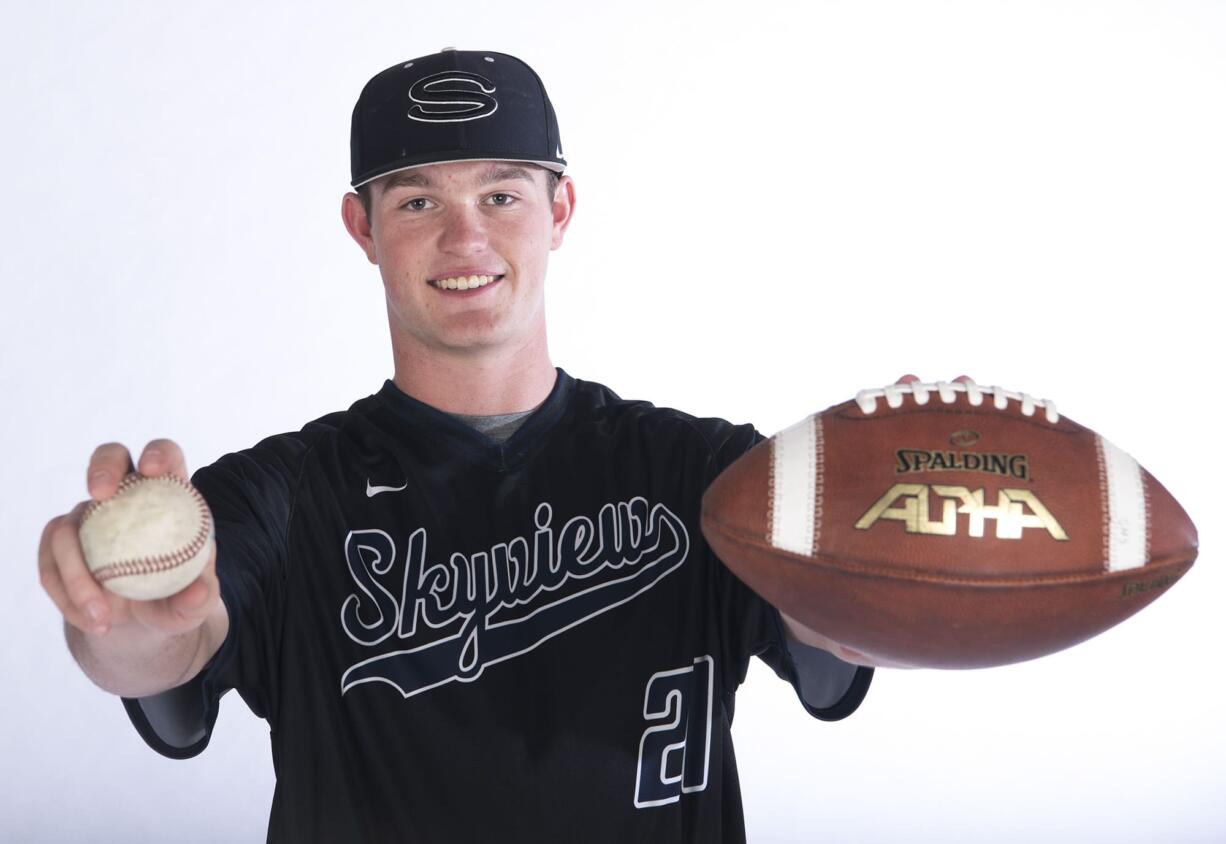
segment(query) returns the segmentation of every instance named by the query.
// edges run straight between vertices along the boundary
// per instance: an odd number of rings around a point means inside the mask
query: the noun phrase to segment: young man
[[[699,529],[699,503],[709,481],[762,438],[753,428],[631,401],[553,366],[547,346],[543,287],[549,253],[561,245],[576,204],[552,108],[536,73],[505,53],[446,51],[389,68],[366,84],[352,116],[352,185],[341,206],[346,228],[384,280],[395,376],[349,408],[221,458],[192,476],[217,520],[216,556],[198,582],[164,602],[135,603],[102,592],[83,570],[75,531],[81,507],[49,523],[40,552],[43,583],[65,616],[69,645],[88,676],[120,696],[136,728],[153,748],[176,759],[194,756],[208,744],[220,697],[232,687],[270,725],[277,784],[269,825],[269,841],[740,842],[745,836],[730,730],[736,690],[756,654],[793,685],[806,711],[825,721],[850,715],[867,691],[872,672],[796,639],[849,655],[779,613],[740,583],[709,551]],[[105,499],[132,464],[125,448],[108,443],[90,461],[90,495]],[[170,440],[149,445],[136,466],[143,474],[188,473],[180,450]]]

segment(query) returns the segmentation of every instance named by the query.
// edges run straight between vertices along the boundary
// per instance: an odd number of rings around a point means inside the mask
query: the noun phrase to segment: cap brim
[[[394,165],[386,169],[362,176],[359,180],[351,182],[351,187],[356,188],[387,175],[434,164],[453,163],[472,161],[494,161],[517,162],[533,164],[540,166],[560,174],[564,172],[566,167],[566,161],[533,160],[529,159],[501,157],[481,154],[465,155],[459,155],[452,153],[434,160],[416,162],[399,166]]]

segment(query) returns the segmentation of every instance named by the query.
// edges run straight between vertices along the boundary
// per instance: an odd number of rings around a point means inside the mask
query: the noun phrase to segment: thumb
[[[190,616],[196,615],[208,603],[210,596],[210,589],[201,577],[184,589],[169,598],[171,609],[180,614]]]

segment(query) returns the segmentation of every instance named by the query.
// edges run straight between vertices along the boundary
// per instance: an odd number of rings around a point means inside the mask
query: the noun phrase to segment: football
[[[1092,431],[1059,414],[1053,403],[1021,393],[959,381],[901,384],[860,392],[854,399],[812,415],[766,439],[728,467],[709,485],[702,502],[701,529],[714,552],[738,577],[770,603],[823,636],[872,657],[914,667],[979,668],[1030,660],[1080,643],[1131,616],[1169,589],[1192,565],[1197,555],[1197,531],[1178,502],[1134,459]]]

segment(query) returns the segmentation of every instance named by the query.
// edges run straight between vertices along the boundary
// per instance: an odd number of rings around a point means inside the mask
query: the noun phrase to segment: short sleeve
[[[271,721],[275,712],[278,664],[278,635],[283,611],[289,525],[293,515],[294,494],[308,444],[299,435],[269,437],[251,449],[229,454],[194,473],[192,480],[210,507],[215,523],[220,594],[230,620],[226,639],[201,672],[187,684],[147,698],[122,699],[130,719],[144,740],[159,753],[176,759],[198,755],[207,745],[217,716],[220,697],[235,688],[255,715]]]
[[[725,694],[730,699],[747,674],[750,657],[758,656],[780,677],[792,685],[802,705],[809,714],[821,720],[839,720],[854,712],[866,695],[874,669],[844,662],[828,652],[793,641],[787,634],[777,609],[755,593],[709,551],[718,564],[715,568],[720,597],[725,665],[735,667],[725,673]],[[751,425],[727,426],[711,441],[712,461],[707,481],[708,485],[725,468],[766,438]]]

